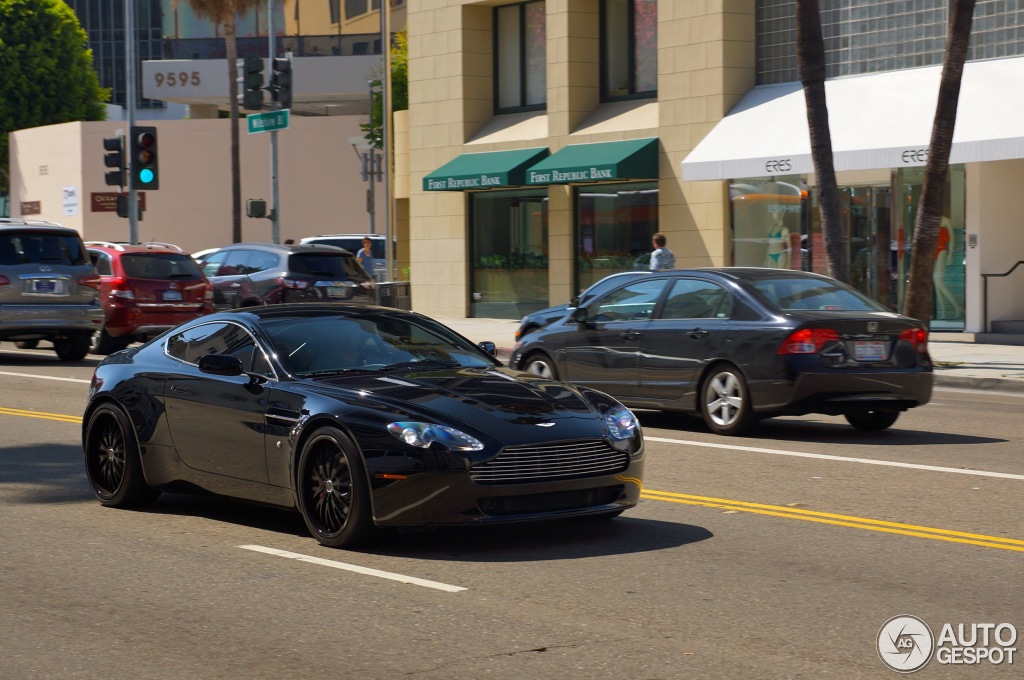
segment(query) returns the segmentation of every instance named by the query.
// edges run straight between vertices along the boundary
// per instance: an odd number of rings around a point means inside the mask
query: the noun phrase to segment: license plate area
[[[25,291],[27,294],[40,295],[66,295],[67,293],[64,280],[60,279],[44,278],[34,278],[25,281]]]
[[[324,295],[329,298],[340,299],[347,299],[352,297],[355,287],[353,283],[349,281],[317,281],[314,285],[318,288],[324,291]]]
[[[854,356],[857,361],[868,362],[884,361],[887,357],[886,343],[875,341],[856,341],[854,344]]]
[[[182,301],[182,293],[179,291],[162,291],[162,301]]]

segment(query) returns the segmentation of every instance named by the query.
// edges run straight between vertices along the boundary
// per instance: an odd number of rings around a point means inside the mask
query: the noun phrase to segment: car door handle
[[[641,333],[636,331],[628,331],[620,333],[620,337],[627,340],[634,340],[638,339],[641,335]]]
[[[190,389],[186,386],[182,385],[172,384],[169,389],[173,392],[188,394],[190,393]]]
[[[709,331],[698,328],[688,332],[688,335],[692,338],[696,339],[700,339],[700,338],[708,335]]]

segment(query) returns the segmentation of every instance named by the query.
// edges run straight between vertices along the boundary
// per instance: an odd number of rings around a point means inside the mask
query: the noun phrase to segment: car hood
[[[494,437],[507,444],[547,440],[605,437],[606,432],[598,411],[599,405],[615,403],[608,396],[562,383],[533,377],[503,367],[487,368],[461,368],[375,372],[307,379],[330,391],[345,390],[345,401],[353,404],[353,398],[372,401],[378,409],[382,407],[399,417],[422,419],[462,427],[483,438]]]

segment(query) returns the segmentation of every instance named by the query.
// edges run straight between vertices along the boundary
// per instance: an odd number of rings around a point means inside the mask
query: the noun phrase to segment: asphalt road
[[[857,432],[840,418],[812,417],[768,420],[752,438],[713,436],[695,419],[641,411],[649,451],[642,504],[611,523],[558,523],[497,530],[436,531],[389,535],[367,550],[341,551],[323,548],[307,535],[299,515],[214,499],[165,495],[147,511],[107,510],[94,501],[83,473],[79,427],[93,361],[64,365],[48,352],[18,351],[5,342],[0,356],[0,679],[27,678],[467,678],[896,678],[875,651],[879,629],[891,616],[921,616],[937,634],[943,623],[1012,623],[1024,635],[1024,395],[939,390],[933,403],[904,415],[891,430],[873,435]],[[917,677],[1021,677],[1023,655],[1012,665],[949,666],[932,661]]]

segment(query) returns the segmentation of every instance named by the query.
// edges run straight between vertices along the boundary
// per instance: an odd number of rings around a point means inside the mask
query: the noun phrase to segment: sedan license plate
[[[180,291],[163,291],[162,296],[163,301],[178,301],[182,300],[182,295]]]
[[[886,352],[885,343],[881,342],[863,341],[857,341],[855,344],[855,357],[857,361],[883,361],[886,357]]]
[[[327,296],[333,298],[348,298],[351,292],[350,289],[343,287],[332,286],[326,288]]]

